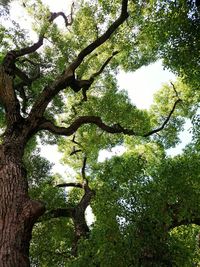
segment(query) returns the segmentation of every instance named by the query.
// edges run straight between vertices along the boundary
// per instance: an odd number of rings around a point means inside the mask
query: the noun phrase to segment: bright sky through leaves
[[[153,102],[153,96],[155,92],[161,88],[164,83],[168,83],[176,79],[175,75],[167,69],[163,69],[162,62],[158,61],[155,63],[151,64],[148,66],[144,66],[139,69],[133,73],[126,73],[122,71],[118,75],[118,82],[120,89],[124,89],[128,91],[128,94],[133,104],[142,109],[148,109]],[[69,168],[60,164],[59,162],[61,157],[60,153],[57,152],[56,146],[47,145],[41,149],[42,155],[55,164],[53,171],[58,172],[63,175],[66,172],[67,176],[71,175]],[[60,0],[58,1],[42,0],[43,3],[49,6],[50,10],[54,12],[64,11],[66,15],[70,14],[71,0]],[[25,28],[30,29],[30,19],[23,14],[23,10],[20,6],[18,1],[13,1],[11,7],[11,16],[17,20],[17,21],[22,20]],[[184,138],[184,142],[177,147],[179,148],[174,148],[170,149],[169,154],[174,155],[181,152],[182,148],[190,141],[190,136],[187,131],[181,135],[183,140]],[[118,148],[111,152],[102,151],[100,154],[99,160],[102,161],[106,158],[110,158],[112,154],[121,153],[121,149]],[[57,18],[56,22],[60,27],[64,26],[64,22],[62,18]],[[32,32],[31,36],[34,40],[37,39],[37,35]]]

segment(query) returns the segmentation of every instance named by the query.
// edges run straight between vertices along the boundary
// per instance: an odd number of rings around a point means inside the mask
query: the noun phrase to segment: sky
[[[168,83],[175,80],[177,78],[169,70],[163,69],[161,60],[155,63],[142,67],[138,70],[133,73],[125,73],[121,71],[118,76],[118,83],[121,89],[126,89],[131,100],[138,108],[145,109],[149,108],[153,101],[153,96],[156,91],[161,88],[164,83]],[[74,176],[72,171],[67,167],[62,165],[59,163],[61,156],[61,154],[57,152],[57,146],[47,146],[49,145],[41,147],[41,155],[45,157],[49,160],[55,164],[53,168],[53,172],[58,172],[66,177]],[[43,3],[49,5],[50,10],[53,12],[63,11],[65,14],[69,14],[72,1],[70,0],[60,0],[56,1],[52,0],[42,0]],[[29,22],[30,18],[28,18],[24,15],[22,19],[23,9],[16,3],[20,1],[15,1],[12,3],[11,16],[19,20],[23,19],[24,23],[29,30],[30,27]],[[186,129],[181,135],[181,139],[184,139],[184,142],[176,147],[175,149],[171,149],[168,151],[169,155],[175,155],[181,152],[185,144],[189,142],[191,138],[187,130],[190,126],[190,122],[187,122]],[[115,147],[112,152],[101,151],[99,157],[99,161],[102,161],[110,157],[114,154],[121,154],[125,150],[120,147]],[[61,27],[64,25],[63,18],[57,18],[56,23]],[[37,36],[33,34],[32,37],[37,40]]]
[[[52,0],[42,0],[43,3],[49,6],[50,10],[54,12],[58,12],[61,11],[65,12],[68,11],[70,6],[71,6],[72,0],[56,0],[58,1]]]
[[[148,109],[153,102],[153,96],[155,92],[161,88],[164,83],[170,83],[168,82],[173,81],[176,79],[175,75],[171,72],[165,69],[165,71],[163,68],[161,59],[155,63],[145,66],[142,67],[133,73],[124,73],[122,70],[118,76],[118,82],[120,87],[127,90],[129,95],[129,96],[134,104],[139,108],[144,109]]]

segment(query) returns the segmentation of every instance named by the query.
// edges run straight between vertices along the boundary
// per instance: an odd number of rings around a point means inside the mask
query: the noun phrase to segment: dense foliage
[[[61,137],[62,131],[41,131],[29,141],[24,154],[24,160],[27,170],[30,197],[46,202],[46,212],[34,226],[30,255],[32,266],[78,266],[122,267],[129,266],[176,266],[180,267],[199,266],[200,260],[200,130],[199,104],[200,96],[199,90],[200,82],[200,12],[196,1],[151,0],[153,1],[130,1],[128,6],[129,18],[109,38],[86,57],[76,71],[76,80],[86,84],[78,89],[74,87],[63,89],[53,99],[45,111],[45,117],[62,127],[69,127],[77,117],[100,117],[105,124],[113,126],[114,132],[88,123],[83,125],[70,137]],[[21,112],[25,118],[44,87],[53,84],[55,80],[84,48],[101,36],[119,15],[121,1],[94,0],[76,1],[72,7],[67,29],[49,21],[50,10],[39,1],[23,1],[27,13],[34,18],[34,30],[39,35],[45,34],[43,47],[35,52],[18,59],[15,65],[28,74],[26,84],[22,86],[23,77],[18,74],[14,81],[17,89],[17,96],[21,104]],[[153,104],[149,110],[139,110],[130,100],[125,90],[119,90],[117,76],[118,70],[134,71],[161,58],[164,65],[177,75],[177,81],[172,84],[166,84],[156,93]],[[30,45],[32,42],[23,26],[11,20],[8,9],[1,18],[0,35],[1,48],[0,58],[1,62],[8,51]],[[39,145],[40,144],[58,144],[60,150],[63,154],[63,163],[73,169],[74,175],[66,181],[59,175],[51,174],[51,164],[40,156]],[[87,193],[90,196],[86,206],[90,205],[95,218],[86,232],[76,236],[76,218],[70,215],[72,209],[77,212]],[[170,156],[167,151],[181,142],[179,135],[188,119],[192,121],[191,131],[192,139],[180,155]],[[125,152],[119,156],[115,155],[103,162],[98,161],[99,154],[103,149],[110,150],[117,146],[123,147]],[[3,106],[0,106],[0,123],[3,133],[6,121]],[[64,187],[72,185],[69,191]],[[133,132],[128,132],[120,129],[127,129]]]

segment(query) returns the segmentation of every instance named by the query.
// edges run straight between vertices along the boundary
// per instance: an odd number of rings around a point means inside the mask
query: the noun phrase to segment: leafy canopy
[[[28,175],[30,196],[46,202],[47,212],[35,226],[31,247],[31,256],[32,266],[159,266],[196,266],[200,263],[199,244],[200,206],[199,183],[200,179],[199,154],[199,59],[200,52],[199,31],[199,9],[193,1],[155,1],[129,1],[128,7],[129,17],[108,39],[86,56],[76,70],[74,81],[78,84],[57,91],[45,110],[45,118],[53,122],[56,130],[40,132],[28,142],[24,156],[24,160]],[[34,19],[33,27],[37,34],[44,37],[44,44],[40,49],[17,60],[16,65],[33,80],[25,87],[26,98],[19,89],[16,94],[21,104],[21,113],[25,119],[43,89],[54,83],[58,76],[65,72],[67,65],[71,64],[79,53],[104,34],[106,30],[119,16],[121,1],[76,1],[72,9],[71,22],[67,29],[59,27],[55,22],[49,21],[50,9],[39,1],[28,1],[23,1],[27,11]],[[164,85],[156,94],[150,110],[140,110],[134,106],[125,91],[120,91],[118,87],[117,74],[119,70],[134,71],[142,66],[154,62],[159,58],[163,59],[163,64],[179,77],[175,83]],[[70,210],[79,206],[84,197],[82,180],[87,180],[89,192],[95,191],[90,202],[95,218],[88,235],[78,239],[78,254],[72,255],[77,220],[67,215]],[[1,45],[0,58],[1,62],[8,51],[26,46],[30,46],[32,42],[27,33],[18,23],[2,23],[0,30],[0,39]],[[44,144],[58,144],[63,156],[63,163],[74,169],[74,176],[65,181],[59,175],[51,174],[51,164],[39,155],[38,140]],[[180,155],[173,157],[167,155],[167,149],[180,143],[179,134],[183,129],[186,118],[193,121],[191,132],[193,139]],[[84,117],[91,118],[102,118],[92,125],[85,124],[77,128],[70,137],[58,137],[64,133],[55,126],[69,127],[75,119]],[[98,161],[99,152],[104,149],[110,150],[118,145],[125,146],[125,152],[120,156],[114,156],[102,163]],[[0,128],[5,129],[5,114],[0,106]],[[72,190],[66,190],[56,185],[66,183],[76,183]],[[14,81],[16,88],[21,84],[22,78],[17,74]],[[61,209],[65,211],[65,215],[56,216]]]

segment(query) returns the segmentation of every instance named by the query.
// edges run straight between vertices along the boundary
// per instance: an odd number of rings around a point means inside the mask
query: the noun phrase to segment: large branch
[[[120,133],[132,136],[136,136],[147,137],[163,130],[169,121],[172,115],[175,110],[176,106],[181,100],[179,98],[174,104],[172,109],[167,117],[161,126],[148,132],[144,134],[141,134],[134,131],[130,129],[123,128],[120,124],[117,124],[110,126],[104,123],[100,117],[96,116],[84,116],[78,117],[74,122],[73,121],[69,127],[62,127],[56,126],[53,122],[44,119],[42,123],[40,125],[38,129],[39,130],[46,130],[50,131],[50,132],[58,135],[69,136],[75,133],[82,125],[87,124],[94,124],[98,126],[101,129],[106,132],[114,134],[115,133]]]
[[[81,91],[79,90],[83,89],[83,100],[87,100],[86,92],[90,87],[94,81],[95,78],[102,73],[105,68],[113,57],[113,56],[117,54],[118,52],[116,51],[106,60],[98,71],[92,74],[90,78],[87,80],[81,80],[75,79],[74,73],[68,68],[62,75],[57,77],[54,82],[50,85],[45,87],[45,88],[39,96],[33,107],[31,111],[31,114],[35,115],[40,118],[43,114],[46,108],[49,103],[53,98],[56,95],[62,90],[69,86],[70,87],[76,92]]]
[[[69,127],[59,127],[54,124],[51,121],[47,120],[40,124],[40,126],[38,130],[47,130],[53,133],[58,135],[69,136],[75,133],[82,125],[87,124],[94,124],[98,126],[98,127],[106,132],[111,133],[121,133],[129,135],[138,135],[132,130],[126,129],[122,127],[118,124],[111,126],[105,124],[100,117],[96,116],[80,116],[82,117],[78,117]]]
[[[80,65],[86,56],[90,54],[92,52],[97,48],[107,41],[110,37],[118,28],[128,17],[129,15],[127,11],[128,4],[128,0],[122,0],[121,14],[120,15],[117,20],[112,23],[105,33],[98,38],[81,51],[75,60],[70,64],[69,68],[74,72]]]
[[[68,183],[64,183],[56,185],[58,187],[72,187],[81,188],[82,190],[83,186],[82,183],[70,182]]]
[[[5,68],[4,67],[0,65],[0,99],[1,105],[3,105],[5,112],[6,119],[7,125],[7,129],[6,133],[12,133],[14,129],[15,131],[16,126],[19,126],[19,123],[22,123],[23,119],[21,116],[20,111],[20,105],[18,100],[16,96],[15,90],[13,88],[13,82],[12,77],[5,72]]]

